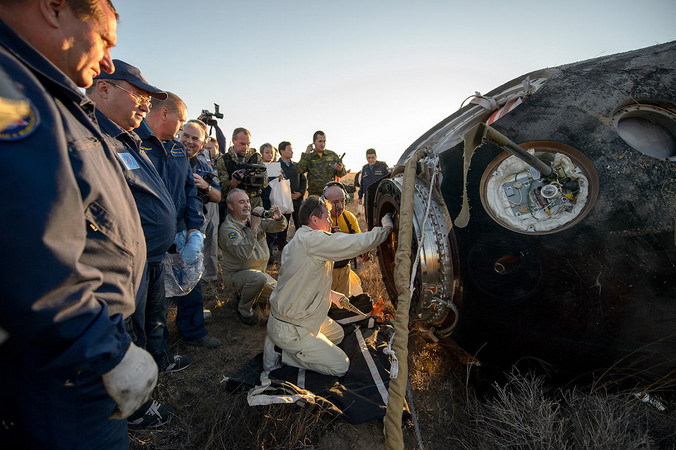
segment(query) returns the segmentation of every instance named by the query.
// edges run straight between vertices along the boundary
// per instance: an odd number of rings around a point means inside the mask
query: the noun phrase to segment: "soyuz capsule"
[[[423,237],[420,253],[410,318],[440,336],[449,336],[483,363],[506,367],[519,361],[545,361],[567,380],[593,373],[625,382],[656,381],[674,385],[676,377],[676,41],[643,49],[536,71],[513,80],[484,95],[476,95],[464,106],[424,134],[404,152],[392,176],[367,190],[369,225],[388,211],[397,216],[401,204],[403,164],[421,148],[428,153],[418,164],[414,206],[414,232],[416,239]],[[380,261],[389,295],[396,299],[393,266],[397,235],[379,247]]]

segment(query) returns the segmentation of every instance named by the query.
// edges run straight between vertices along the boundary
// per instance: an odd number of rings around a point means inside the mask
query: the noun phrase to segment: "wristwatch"
[[[207,185],[209,186],[205,189],[207,193],[211,191],[212,190],[212,186],[211,185]]]

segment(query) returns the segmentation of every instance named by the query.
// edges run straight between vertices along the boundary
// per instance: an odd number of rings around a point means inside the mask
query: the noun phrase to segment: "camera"
[[[241,163],[236,165],[235,169],[232,173],[232,177],[239,181],[247,188],[262,188],[264,183],[266,168],[263,164],[251,164]]]
[[[213,126],[217,125],[217,119],[223,119],[224,115],[220,111],[220,106],[214,102],[214,113],[207,110],[203,110],[199,118],[208,125]]]
[[[264,219],[268,219],[273,217],[274,213],[272,210],[265,210],[260,214],[259,214],[252,212],[251,214],[254,216],[264,218]]]
[[[210,186],[217,177],[216,172],[206,172],[208,173],[200,174],[198,173]],[[207,192],[197,189],[198,195],[204,206],[210,202],[209,197]]]

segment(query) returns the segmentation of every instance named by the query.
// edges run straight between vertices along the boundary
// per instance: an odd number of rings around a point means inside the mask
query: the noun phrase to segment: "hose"
[[[413,236],[414,192],[416,180],[416,170],[418,161],[427,153],[426,149],[419,149],[406,163],[404,174],[400,208],[398,246],[395,255],[395,286],[398,293],[396,320],[394,324],[395,334],[393,349],[399,361],[399,373],[397,377],[390,380],[388,391],[388,405],[384,422],[385,449],[400,450],[404,449],[402,426],[402,416],[408,376],[408,336],[409,314],[411,290],[408,283],[411,271],[411,245]]]

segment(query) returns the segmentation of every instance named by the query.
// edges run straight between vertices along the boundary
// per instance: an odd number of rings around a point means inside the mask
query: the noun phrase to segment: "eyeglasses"
[[[149,96],[144,96],[136,94],[130,91],[115,83],[110,82],[104,80],[105,82],[118,88],[126,92],[136,101],[139,106],[145,105],[148,109],[152,109],[152,105],[151,101],[153,99]]]

